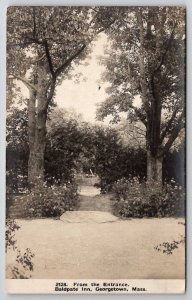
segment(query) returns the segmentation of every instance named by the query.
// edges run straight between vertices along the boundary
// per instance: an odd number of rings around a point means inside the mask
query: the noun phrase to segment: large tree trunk
[[[47,113],[48,101],[46,97],[47,88],[46,77],[46,67],[41,66],[38,73],[39,77],[38,82],[38,86],[35,101],[33,95],[30,99],[29,104],[29,149],[28,174],[28,182],[30,187],[34,187],[38,183],[43,182],[44,178],[44,158],[46,138],[46,127]]]
[[[28,181],[30,185],[30,186],[34,186],[38,182],[42,182],[44,178],[44,155],[45,149],[46,129],[46,120],[47,114],[46,110],[41,110],[41,111],[37,113],[36,120],[35,140],[33,145],[31,146],[30,151],[28,165]]]
[[[147,152],[147,181],[150,182],[157,182],[161,187],[162,183],[162,164],[163,160],[162,158],[154,157],[152,155],[149,149]]]

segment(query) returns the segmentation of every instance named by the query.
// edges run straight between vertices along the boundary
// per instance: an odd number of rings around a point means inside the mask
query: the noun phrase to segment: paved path
[[[118,220],[118,218],[113,215],[112,212],[112,202],[110,199],[110,195],[101,195],[99,189],[92,186],[82,186],[79,192],[80,196],[79,195],[80,201],[78,211],[69,211],[63,214],[60,218],[63,222],[68,223],[101,223],[114,222]]]
[[[184,233],[184,226],[179,224],[180,219],[166,218],[161,219],[137,219],[103,223],[65,223],[59,220],[48,219],[30,220],[19,220],[17,221],[21,228],[16,234],[17,243],[23,252],[28,247],[35,253],[34,262],[34,270],[32,274],[32,278],[41,279],[52,279],[56,278],[69,279],[163,279],[182,279],[184,276],[184,246],[182,245],[170,256],[154,250],[154,246],[166,241],[172,242],[174,240],[180,239],[180,235]],[[7,257],[7,264],[11,266],[15,265],[15,258],[14,253],[9,253]],[[10,273],[6,274],[9,278]]]

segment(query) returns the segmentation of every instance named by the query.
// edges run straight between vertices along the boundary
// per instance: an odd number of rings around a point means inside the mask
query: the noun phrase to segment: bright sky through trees
[[[81,73],[78,83],[74,76],[72,75],[70,79],[64,80],[56,89],[55,101],[59,107],[67,109],[72,110],[82,115],[83,119],[90,122],[100,122],[96,120],[96,114],[97,104],[104,101],[108,96],[105,91],[106,87],[109,86],[107,82],[102,83],[101,78],[102,74],[105,70],[105,66],[101,65],[99,62],[99,56],[105,56],[105,48],[110,46],[109,42],[105,33],[101,33],[98,37],[96,41],[93,42],[92,51],[86,60],[82,62],[82,65],[76,65],[72,74],[75,74]],[[24,97],[29,97],[28,90],[21,81],[17,81],[19,87],[21,87],[21,92]],[[108,123],[111,118],[107,117],[104,123]]]
[[[69,80],[64,80],[62,84],[56,88],[56,96],[55,100],[59,107],[63,107],[67,109],[72,108],[83,115],[84,120],[94,122],[96,115],[96,103],[104,101],[107,96],[105,89],[107,85],[99,82],[102,74],[106,68],[100,65],[99,62],[98,56],[104,55],[104,50],[107,44],[107,38],[105,34],[101,33],[98,39],[94,43],[93,50],[89,58],[84,61],[82,66],[76,66],[73,73],[82,73],[79,83],[74,83],[73,77]],[[89,64],[84,67],[85,62]],[[83,80],[85,77],[85,81]]]

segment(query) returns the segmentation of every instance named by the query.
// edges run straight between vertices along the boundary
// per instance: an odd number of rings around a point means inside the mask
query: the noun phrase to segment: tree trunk
[[[43,181],[44,177],[44,154],[45,150],[46,134],[46,124],[47,114],[46,109],[42,109],[37,113],[36,120],[35,138],[34,143],[30,148],[30,151],[28,165],[28,180],[29,184],[34,186],[37,182],[42,181]]]
[[[158,185],[162,185],[162,163],[163,159],[158,157],[153,157],[150,151],[148,149],[147,154],[147,181],[150,182],[156,182],[160,184]]]
[[[29,148],[30,154],[29,152],[28,171],[28,182],[30,187],[34,187],[38,183],[43,182],[44,178],[44,158],[46,138],[46,131],[47,109],[48,105],[47,104],[47,100],[46,95],[47,89],[46,76],[47,76],[45,67],[41,66],[38,73],[39,77],[38,81],[38,85],[35,102],[33,101],[29,102]]]

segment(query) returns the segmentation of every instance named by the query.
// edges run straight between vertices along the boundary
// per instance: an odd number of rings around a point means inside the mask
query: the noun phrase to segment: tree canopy
[[[34,186],[37,178],[43,181],[44,173],[44,160],[46,136],[46,123],[48,110],[53,101],[56,86],[66,77],[73,68],[74,64],[85,58],[90,49],[89,45],[96,36],[110,26],[114,21],[111,10],[107,8],[73,7],[21,7],[9,7],[7,15],[7,72],[8,78],[7,82],[11,92],[8,91],[8,100],[13,93],[14,83],[14,79],[22,81],[29,90],[28,111],[28,124],[29,146],[30,151],[28,167],[28,176],[29,184]]]
[[[107,67],[102,79],[109,81],[111,84],[107,91],[109,95],[108,99],[99,106],[98,113],[98,118],[102,119],[111,114],[115,122],[119,122],[119,112],[127,112],[127,119],[131,122],[140,122],[144,125],[146,133],[146,146],[149,155],[148,164],[149,176],[159,180],[162,177],[161,170],[158,171],[157,160],[161,160],[171,147],[184,125],[185,76],[185,10],[181,7],[134,7],[124,11],[124,17],[119,18],[117,22],[111,27],[109,36],[111,47],[108,51],[108,58],[101,62]]]

